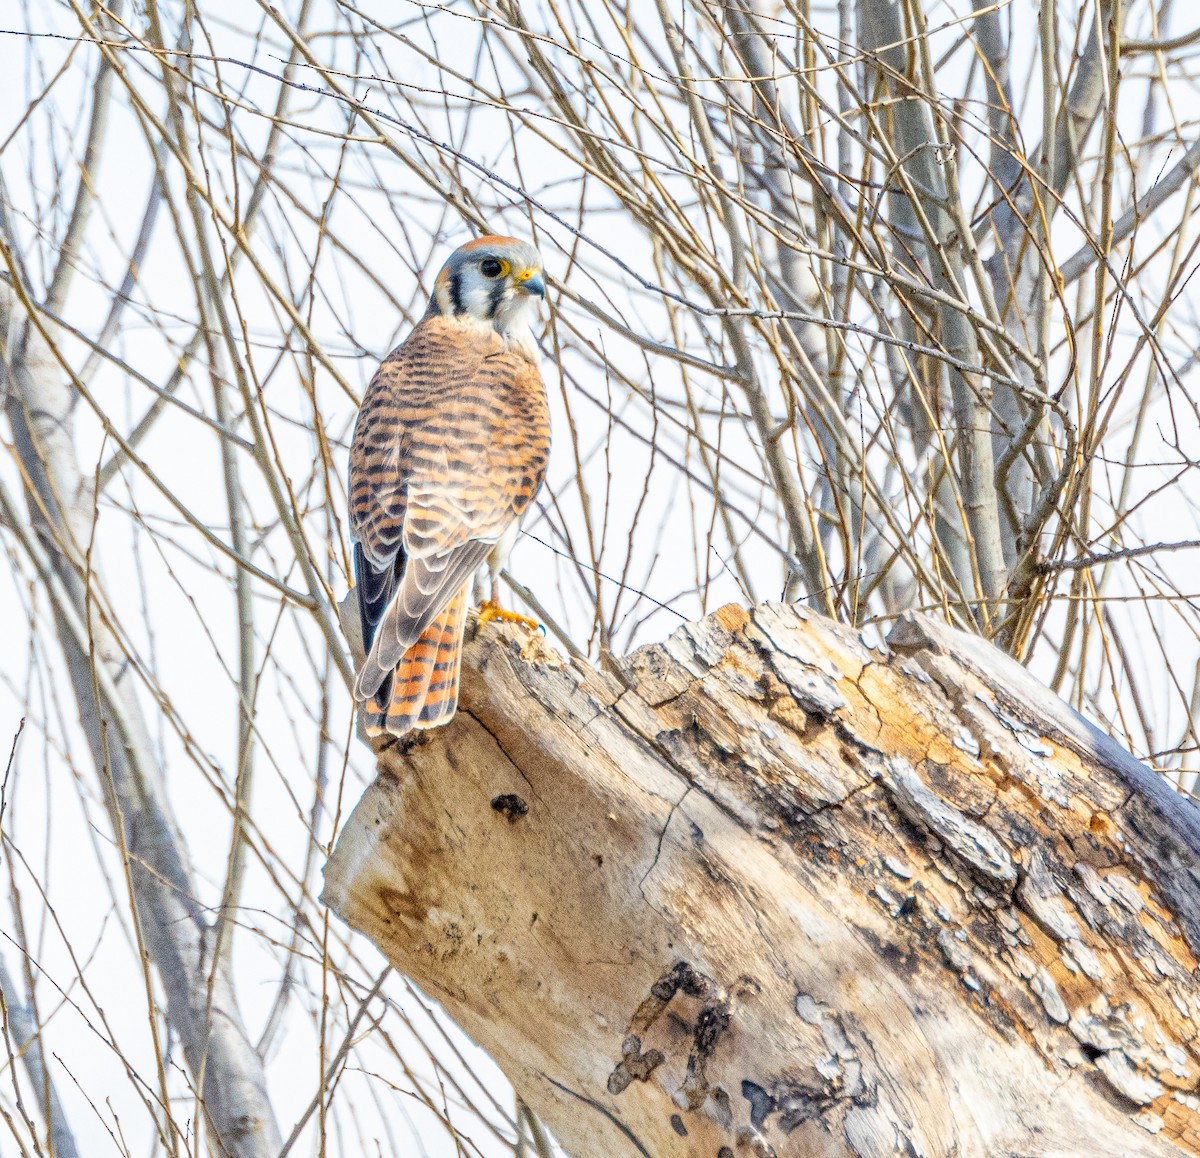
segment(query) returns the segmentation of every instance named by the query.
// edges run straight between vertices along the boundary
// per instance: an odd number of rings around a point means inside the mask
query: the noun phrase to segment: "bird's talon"
[[[480,605],[478,623],[483,625],[494,620],[502,622],[519,623],[533,630],[541,631],[544,636],[545,628],[535,620],[515,612],[505,610],[492,600],[487,600]]]

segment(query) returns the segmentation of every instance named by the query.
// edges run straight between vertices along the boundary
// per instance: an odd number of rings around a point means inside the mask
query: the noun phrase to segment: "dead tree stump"
[[[485,626],[466,647],[462,709],[451,726],[378,751],[379,775],[349,818],[326,870],[325,901],[428,993],[500,1064],[519,1092],[576,1158],[796,1156],[1135,1156],[1200,1154],[1197,1029],[1200,1018],[1200,812],[994,648],[918,615],[903,618],[884,645],[794,606],[728,607],[627,658],[613,674],[565,662],[539,639],[510,626]]]

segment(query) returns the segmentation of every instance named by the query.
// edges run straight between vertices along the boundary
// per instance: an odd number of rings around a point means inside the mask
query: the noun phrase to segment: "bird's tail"
[[[432,728],[446,723],[455,715],[458,699],[462,644],[466,618],[469,583],[464,585],[403,656],[392,674],[366,703],[364,711],[364,724],[367,734],[373,737],[388,733],[399,737],[414,729]]]

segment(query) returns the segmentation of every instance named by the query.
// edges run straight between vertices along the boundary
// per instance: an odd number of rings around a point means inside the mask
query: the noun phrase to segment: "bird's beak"
[[[536,272],[532,272],[518,281],[518,285],[521,290],[527,294],[541,298],[544,298],[545,290],[545,284],[542,275]]]

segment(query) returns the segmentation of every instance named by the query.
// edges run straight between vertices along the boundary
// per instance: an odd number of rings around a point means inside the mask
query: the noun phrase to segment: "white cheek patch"
[[[487,319],[491,313],[490,289],[487,285],[474,282],[463,292],[463,303],[466,313],[473,317],[480,319]]]

